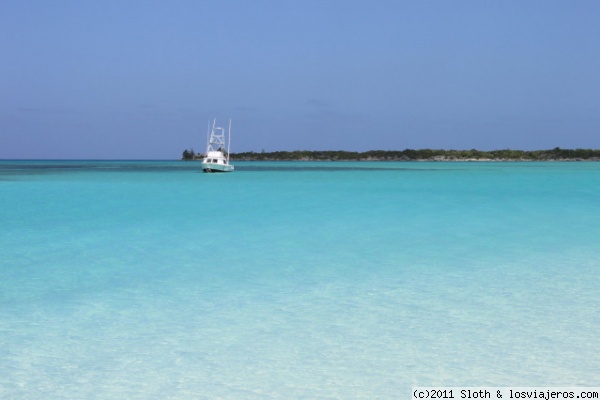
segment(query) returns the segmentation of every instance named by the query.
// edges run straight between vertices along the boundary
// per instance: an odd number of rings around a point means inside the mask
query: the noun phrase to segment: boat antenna
[[[208,120],[207,123],[207,150],[210,145],[210,137],[209,139],[210,131],[210,120]],[[207,152],[208,154],[208,149]]]
[[[228,136],[229,136],[228,140],[227,157],[227,164],[229,164],[230,154],[231,135],[231,117],[229,120],[229,132]]]

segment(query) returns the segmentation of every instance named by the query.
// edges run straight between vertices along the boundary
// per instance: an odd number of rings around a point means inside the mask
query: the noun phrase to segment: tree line
[[[489,151],[472,150],[407,149],[400,151],[374,150],[363,152],[339,151],[298,151],[251,152],[231,153],[231,160],[246,161],[461,161],[466,160],[533,161],[572,160],[600,161],[600,150],[590,149],[562,149],[558,147],[550,150],[539,150],[529,151],[505,149]],[[202,154],[194,152],[193,148],[184,150],[182,154],[182,160],[193,160],[202,158]]]
[[[201,157],[201,154],[195,153],[193,149],[193,148],[189,149],[185,149],[182,154],[182,160],[193,160]]]
[[[562,149],[557,147],[550,150],[541,150],[529,151],[505,149],[501,150],[483,151],[474,149],[464,150],[407,149],[400,151],[375,150],[363,152],[337,151],[303,151],[245,152],[231,154],[231,160],[252,161],[424,161],[497,160],[524,161],[578,160],[585,160],[600,161],[600,150],[588,149]]]

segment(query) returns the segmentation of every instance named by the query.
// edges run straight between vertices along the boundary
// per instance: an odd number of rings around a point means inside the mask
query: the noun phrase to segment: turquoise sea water
[[[233,174],[202,174],[198,162],[1,161],[0,170],[0,399],[409,399],[411,386],[600,386],[600,163],[237,163]]]

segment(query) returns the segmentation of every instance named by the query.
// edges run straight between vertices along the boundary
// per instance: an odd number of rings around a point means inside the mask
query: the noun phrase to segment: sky
[[[0,159],[178,159],[185,148],[204,152],[208,121],[215,118],[222,127],[232,118],[231,151],[327,150],[496,149],[600,148],[600,2],[595,0],[507,0],[503,1],[331,0],[274,1],[264,0],[113,0],[93,1],[1,0],[0,5]]]

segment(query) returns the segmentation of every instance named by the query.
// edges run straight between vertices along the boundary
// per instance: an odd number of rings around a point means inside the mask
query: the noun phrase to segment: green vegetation
[[[550,150],[525,151],[508,149],[489,151],[480,151],[475,149],[467,150],[440,150],[424,149],[418,150],[408,149],[400,151],[391,151],[375,150],[364,152],[334,151],[296,151],[254,152],[232,153],[231,160],[254,161],[483,161],[487,160],[498,161],[552,161],[556,160],[569,161],[600,161],[600,150],[584,149],[562,149],[558,148]]]
[[[375,150],[364,152],[336,151],[295,151],[253,152],[231,153],[231,160],[246,161],[488,161],[600,161],[600,150],[586,149],[562,149],[557,147],[551,150],[543,150],[527,151],[506,149],[502,150],[482,151],[474,149],[468,150],[442,150],[422,149],[418,150],[408,149],[400,151],[393,151]],[[182,155],[182,160],[194,160],[202,157],[202,155],[186,149]]]
[[[182,154],[182,160],[194,160],[198,154],[196,154],[193,149],[187,150],[189,149],[185,149]]]

